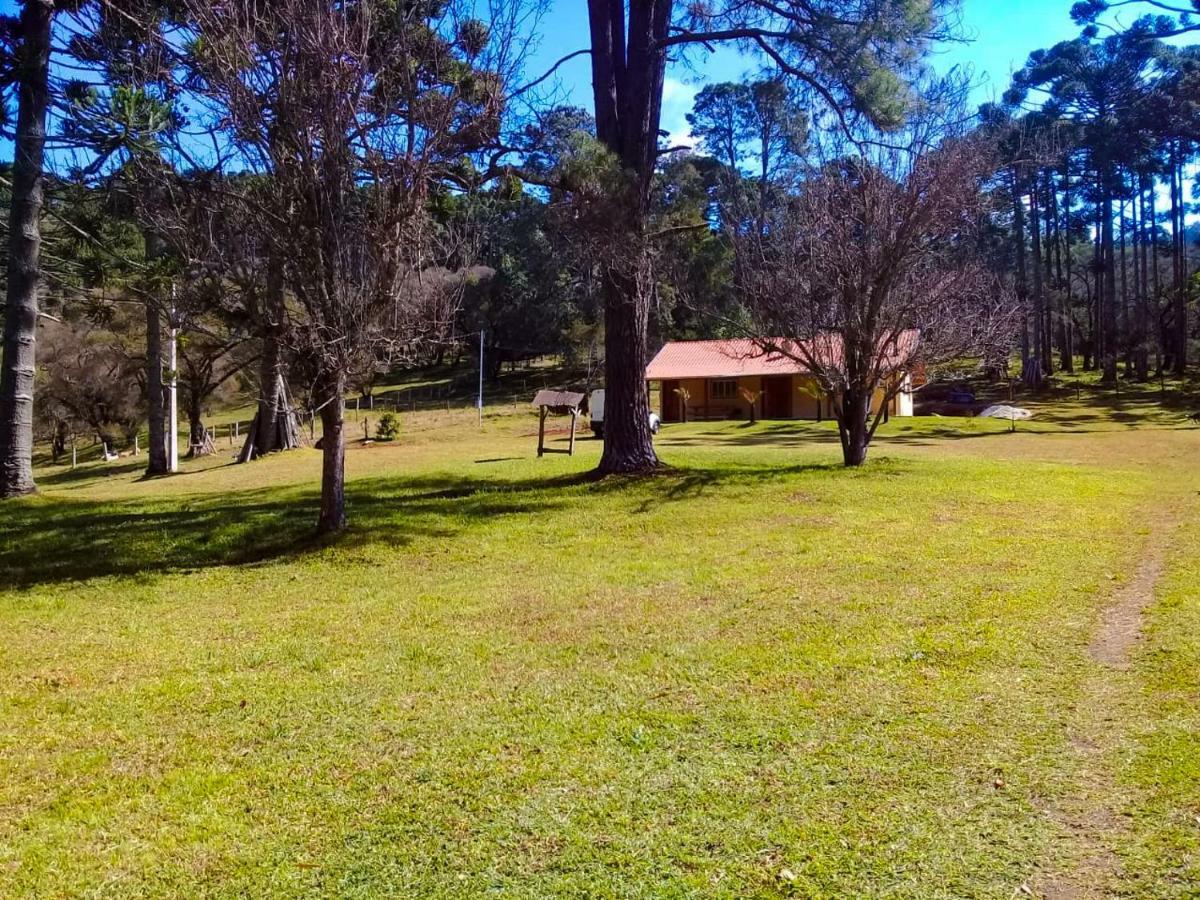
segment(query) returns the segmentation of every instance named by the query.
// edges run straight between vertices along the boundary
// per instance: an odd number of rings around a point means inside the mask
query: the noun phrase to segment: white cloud
[[[669,134],[665,139],[666,145],[670,147],[682,146],[693,147],[696,142],[686,119],[687,114],[691,112],[695,97],[701,88],[686,83],[676,78],[666,77],[664,81],[661,120],[661,128]]]

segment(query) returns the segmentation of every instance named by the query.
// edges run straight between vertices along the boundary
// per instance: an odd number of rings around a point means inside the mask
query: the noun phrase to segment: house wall
[[[827,404],[821,406],[820,398],[821,394],[816,385],[815,380],[807,376],[793,376],[793,392],[792,414],[793,418],[816,420],[826,418]]]
[[[761,378],[755,376],[735,379],[738,383],[739,393],[731,400],[717,400],[712,397],[711,381],[729,379],[681,379],[679,387],[688,392],[687,411],[689,420],[704,418],[738,418],[745,419],[749,418],[749,404],[740,396],[740,389],[755,391],[761,390]],[[665,398],[660,403],[659,409],[665,420]],[[759,408],[761,412],[761,399]]]
[[[689,421],[703,418],[718,419],[748,419],[750,415],[749,405],[740,394],[740,388],[757,393],[763,390],[761,376],[737,378],[739,393],[733,400],[717,400],[712,398],[711,381],[728,379],[681,379],[678,385],[688,392],[687,417]],[[821,395],[812,377],[792,375],[791,408],[791,419],[823,420],[833,418],[829,400]],[[898,394],[889,405],[889,416],[912,416],[912,390]],[[665,409],[668,399],[661,389],[661,383],[656,383],[658,388],[658,403],[654,406],[666,421]],[[883,402],[886,391],[879,389],[873,398],[872,410],[877,411]],[[758,417],[763,418],[764,398],[760,397],[757,404]]]
[[[898,376],[892,378],[903,378],[904,386],[891,400],[888,411],[888,416],[905,417],[911,417],[913,413],[913,398],[910,375]],[[872,410],[876,411],[881,407],[886,392],[884,388],[875,393],[872,403]]]
[[[904,379],[904,384],[900,393],[896,396],[895,410],[894,414],[901,417],[910,417],[914,415],[914,405],[913,384],[911,376],[905,374]]]

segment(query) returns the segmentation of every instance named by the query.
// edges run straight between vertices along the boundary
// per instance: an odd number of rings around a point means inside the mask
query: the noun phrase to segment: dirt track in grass
[[[1151,518],[1140,561],[1131,579],[1117,591],[1103,613],[1088,649],[1090,658],[1098,665],[1088,679],[1069,730],[1069,746],[1079,758],[1078,791],[1065,801],[1045,807],[1043,813],[1066,832],[1066,855],[1075,861],[1071,867],[1037,880],[1032,893],[1048,900],[1088,900],[1116,895],[1121,861],[1113,848],[1116,841],[1130,826],[1122,794],[1113,777],[1108,759],[1117,746],[1122,705],[1130,702],[1127,672],[1141,635],[1145,616],[1155,599],[1156,589],[1165,572],[1172,540],[1183,516],[1178,500],[1160,508]]]

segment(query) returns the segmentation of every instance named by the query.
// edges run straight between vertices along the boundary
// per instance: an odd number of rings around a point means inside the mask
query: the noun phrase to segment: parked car
[[[589,405],[591,429],[596,438],[603,438],[603,433],[605,392],[603,388],[592,392],[589,398]],[[657,434],[661,426],[661,418],[651,410],[648,418],[651,434]]]

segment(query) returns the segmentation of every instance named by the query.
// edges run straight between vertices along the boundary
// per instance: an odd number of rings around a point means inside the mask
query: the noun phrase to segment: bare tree
[[[236,174],[228,177],[219,172],[162,173],[137,170],[138,179],[154,179],[158,203],[141,207],[141,213],[170,244],[175,256],[184,261],[184,320],[214,316],[219,324],[230,325],[259,346],[255,355],[239,350],[239,357],[257,358],[257,412],[237,461],[246,462],[273,452],[294,449],[302,445],[300,422],[287,388],[287,335],[288,309],[283,263],[276,255],[276,243],[264,236],[257,222],[259,192],[270,191],[270,179]],[[185,370],[189,365],[185,348],[183,358]]]
[[[60,322],[49,322],[43,327],[38,383],[38,419],[56,457],[65,449],[66,438],[88,433],[114,450],[119,443],[132,444],[145,412],[139,375],[145,374],[140,359],[127,352],[143,337],[137,332],[138,322],[124,309],[109,311],[102,322],[64,319]]]
[[[987,183],[996,167],[987,144],[978,137],[946,139],[940,146],[862,150],[824,164],[774,215],[763,232],[735,236],[746,298],[757,318],[758,335],[785,335],[786,339],[759,338],[761,351],[793,358],[809,372],[834,409],[846,466],[861,465],[887,406],[906,385],[903,374],[1009,346],[1018,319],[1016,304],[981,259],[978,237],[988,211]]]
[[[252,207],[259,235],[271,259],[279,261],[290,301],[286,338],[322,419],[323,469],[319,532],[334,532],[345,526],[343,397],[351,380],[387,359],[401,357],[450,326],[431,311],[427,292],[411,289],[429,244],[428,203],[445,184],[471,181],[464,157],[498,139],[507,83],[515,64],[511,39],[524,12],[523,3],[496,4],[488,23],[472,18],[470,2],[395,4],[378,0],[338,3],[319,0],[235,0],[221,4],[186,0],[197,38],[190,61],[191,88],[224,127],[243,164],[266,176],[262,189],[240,193],[235,201]]]

